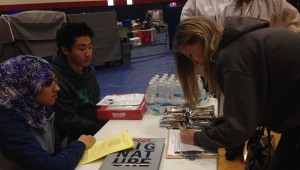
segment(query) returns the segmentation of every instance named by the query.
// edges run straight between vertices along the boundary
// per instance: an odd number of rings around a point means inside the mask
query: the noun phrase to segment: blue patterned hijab
[[[35,96],[40,92],[42,84],[49,80],[54,72],[54,68],[45,60],[39,57],[28,55],[23,55],[12,58],[0,64],[0,112],[8,112],[14,114],[16,113],[25,124],[31,129],[37,132],[44,132],[46,128],[47,123],[47,119],[46,115],[45,106],[41,106],[35,99]]]

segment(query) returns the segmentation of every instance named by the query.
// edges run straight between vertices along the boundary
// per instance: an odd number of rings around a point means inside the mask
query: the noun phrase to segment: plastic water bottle
[[[163,80],[161,88],[161,103],[169,103],[169,83],[167,79],[167,78]]]
[[[173,99],[174,98],[173,96],[174,92],[174,88],[176,81],[176,80],[175,76],[173,76],[171,75],[168,81],[169,84],[168,89],[169,87],[168,93],[169,103],[173,105],[174,105],[176,104]]]
[[[155,103],[156,91],[155,87],[155,83],[152,81],[150,81],[148,86],[146,92],[145,98],[148,104],[152,104]]]
[[[180,106],[185,104],[185,100],[181,85],[180,84],[178,80],[176,80],[174,85],[173,88],[174,88],[173,91],[173,102],[175,105],[179,105]]]
[[[200,75],[198,75],[198,83],[200,92],[200,96],[198,100],[199,101],[199,105],[202,106],[206,105],[209,101],[210,96],[209,95],[204,87],[204,84],[202,80]]]
[[[162,103],[164,100],[164,92],[165,78],[162,77],[158,82],[157,84],[156,97],[158,103]]]
[[[164,113],[165,109],[169,106],[171,106],[170,101],[170,88],[169,77],[168,79],[167,75],[164,75],[162,79],[161,78],[159,85],[160,83],[159,87],[160,99],[159,111],[160,113]]]
[[[174,77],[175,79],[175,74],[171,74],[170,77]]]
[[[205,97],[207,94],[206,90],[205,90],[203,82],[200,75],[198,75],[198,84],[200,93],[200,97]]]
[[[147,88],[145,97],[147,102],[147,106],[153,114],[158,114],[159,112],[159,103],[157,101],[157,96],[156,98],[157,92],[157,80],[154,79],[154,80],[149,81],[149,84]]]

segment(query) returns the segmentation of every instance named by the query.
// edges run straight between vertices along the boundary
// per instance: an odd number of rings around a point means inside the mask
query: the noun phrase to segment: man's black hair
[[[67,49],[71,51],[73,44],[74,44],[77,37],[85,36],[89,36],[91,39],[94,35],[94,33],[92,29],[85,23],[84,22],[80,23],[70,22],[69,22],[62,24],[62,25],[60,29],[59,28],[56,34],[56,41],[58,49],[61,50],[62,45],[63,46],[67,48]]]

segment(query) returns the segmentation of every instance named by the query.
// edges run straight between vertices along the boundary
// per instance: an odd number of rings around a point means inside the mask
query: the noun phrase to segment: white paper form
[[[170,129],[169,133],[169,137],[167,155],[179,155],[181,154],[177,152],[192,151],[204,151],[204,149],[200,147],[195,145],[185,144],[180,141],[180,130],[176,129]]]
[[[139,105],[141,104],[144,97],[144,94],[136,93],[132,94],[116,95],[108,95],[103,98],[98,104],[97,102],[97,106],[123,106],[128,105],[126,106],[135,105]]]

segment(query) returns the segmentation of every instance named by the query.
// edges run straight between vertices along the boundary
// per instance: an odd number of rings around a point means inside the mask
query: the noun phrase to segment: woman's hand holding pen
[[[192,145],[196,144],[194,142],[194,130],[192,129],[187,129],[186,125],[184,123],[184,126],[179,126],[181,141],[186,144],[194,144]]]

